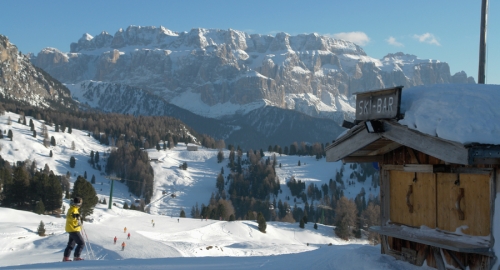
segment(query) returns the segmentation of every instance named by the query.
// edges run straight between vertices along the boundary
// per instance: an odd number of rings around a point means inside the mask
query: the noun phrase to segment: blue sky
[[[285,32],[292,35],[315,32],[320,34],[343,38],[356,42],[370,57],[381,58],[389,53],[402,52],[415,55],[422,59],[435,59],[449,63],[452,74],[463,70],[477,81],[481,1],[422,0],[416,1],[386,0],[380,1],[366,0],[334,1],[257,0],[247,1],[225,0],[139,1],[120,0],[109,0],[63,1],[55,0],[39,1],[13,0],[0,2],[0,34],[6,35],[24,53],[32,52],[37,53],[44,47],[55,47],[62,51],[69,51],[70,42],[76,42],[85,32],[95,36],[104,30],[113,35],[120,28],[125,28],[130,25],[151,26],[162,26],[177,32],[188,31],[193,28],[235,29],[252,34],[267,34],[274,35],[278,32]],[[486,84],[500,84],[500,50],[494,48],[500,48],[500,2],[490,0],[488,18],[487,53],[487,69]]]

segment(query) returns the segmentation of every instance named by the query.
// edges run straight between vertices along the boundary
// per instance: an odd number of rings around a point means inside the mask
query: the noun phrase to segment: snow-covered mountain
[[[54,48],[46,48],[31,59],[34,64],[42,68],[63,83],[76,84],[90,80],[132,86],[160,97],[166,101],[197,114],[212,118],[218,118],[267,106],[272,106],[294,110],[316,117],[334,119],[339,125],[344,118],[353,119],[352,93],[398,85],[407,87],[424,84],[447,83],[468,83],[474,80],[462,72],[451,76],[448,64],[437,60],[423,59],[402,53],[390,54],[381,59],[370,58],[362,48],[353,43],[315,34],[302,34],[294,36],[281,32],[273,36],[247,33],[231,29],[227,30],[195,28],[188,32],[175,32],[162,27],[129,26],[126,30],[120,29],[113,35],[103,32],[94,37],[87,33],[77,42],[71,44],[71,51],[66,53]],[[86,91],[85,87],[80,86],[81,91]]]
[[[219,118],[211,118],[193,113],[187,109],[181,108],[147,91],[130,86],[110,83],[88,81],[74,85],[67,85],[72,92],[75,99],[90,107],[97,108],[105,112],[126,113],[137,115],[166,115],[177,118],[193,128],[199,133],[206,134],[218,139],[224,139],[228,144],[239,145],[246,149],[261,149],[271,145],[289,145],[295,142],[323,143],[332,141],[343,129],[332,119],[315,118],[294,110],[284,109],[272,106],[262,106],[258,102],[240,106],[232,106],[227,104],[211,107],[206,105],[206,109],[213,114],[218,114]],[[204,104],[193,99],[193,102],[185,102],[192,108],[202,108]]]
[[[33,66],[29,59],[29,57],[20,53],[15,45],[11,43],[7,37],[0,35],[0,97],[3,99],[10,99],[22,103],[44,108],[56,108],[63,109],[72,108],[77,109],[77,104],[71,98],[70,91],[63,85],[41,69]]]

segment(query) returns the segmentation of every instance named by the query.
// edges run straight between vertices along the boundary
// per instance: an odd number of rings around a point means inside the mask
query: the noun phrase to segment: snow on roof
[[[414,87],[402,90],[401,107],[401,111],[404,115],[404,119],[399,120],[399,123],[417,131],[444,139],[466,144],[475,143],[500,145],[500,106],[497,104],[500,99],[500,85],[468,84],[434,84],[436,85],[420,86]]]

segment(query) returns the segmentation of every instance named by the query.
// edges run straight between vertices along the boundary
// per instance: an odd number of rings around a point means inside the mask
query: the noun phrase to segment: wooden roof
[[[369,133],[365,126],[364,121],[359,123],[342,136],[326,148],[326,159],[330,162],[334,162],[342,159],[345,162],[380,162],[384,154],[392,151],[402,146],[406,146],[449,163],[465,165],[482,164],[500,164],[500,146],[496,145],[465,145],[455,142],[428,135],[399,124],[396,120],[376,120],[382,123],[383,127],[383,131],[379,133]]]

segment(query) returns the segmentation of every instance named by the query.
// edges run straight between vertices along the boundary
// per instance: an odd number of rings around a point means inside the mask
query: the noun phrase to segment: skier
[[[128,228],[124,227],[124,233],[126,233],[127,229]]]
[[[122,246],[122,251],[124,251],[126,245],[124,241],[121,246]]]
[[[115,235],[114,239],[114,243],[115,245],[117,241],[117,237]]]
[[[76,243],[77,246],[74,252],[74,261],[84,260],[80,256],[83,249],[85,243],[83,238],[80,232],[81,230],[81,221],[82,221],[79,210],[82,204],[82,198],[76,197],[71,201],[70,205],[71,205],[66,215],[66,222],[65,231],[69,233],[69,240],[67,246],[64,251],[63,261],[72,261],[69,257]]]
[[[128,233],[128,238],[126,239],[130,239],[130,233]]]

